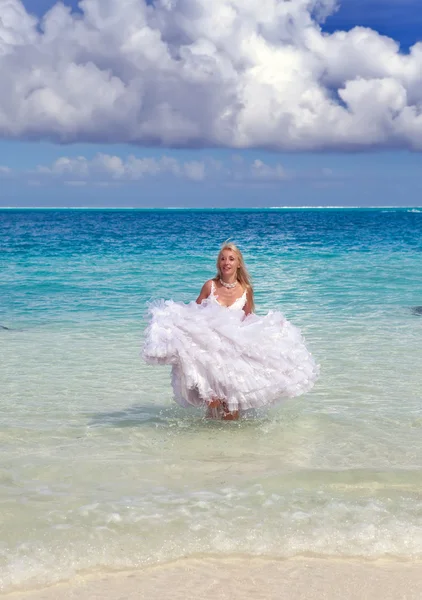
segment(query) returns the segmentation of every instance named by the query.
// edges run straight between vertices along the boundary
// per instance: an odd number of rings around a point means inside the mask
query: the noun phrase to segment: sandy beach
[[[287,598],[291,600],[420,600],[422,596],[422,562],[369,561],[339,560],[312,558],[302,558],[283,560],[238,557],[224,558],[191,558],[141,570],[116,573],[99,573],[87,575],[79,575],[70,581],[45,588],[10,593],[0,596],[6,600],[132,600],[139,599],[160,600],[191,599],[201,600],[222,599],[239,600],[247,598],[267,600]]]

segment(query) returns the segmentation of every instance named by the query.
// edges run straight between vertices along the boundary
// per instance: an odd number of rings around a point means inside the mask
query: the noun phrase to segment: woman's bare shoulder
[[[204,284],[202,288],[203,291],[209,291],[210,293],[212,285],[214,281],[213,279],[208,279]]]
[[[196,301],[199,304],[211,294],[213,280],[211,279],[207,281],[206,281],[202,287],[201,291]]]

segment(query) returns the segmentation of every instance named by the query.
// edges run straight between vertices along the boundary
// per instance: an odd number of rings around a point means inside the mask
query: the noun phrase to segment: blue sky
[[[422,111],[422,61],[411,47],[422,39],[422,13],[419,0],[344,0],[330,16],[310,26],[298,0],[293,30],[282,17],[276,25],[245,12],[238,14],[232,41],[224,29],[214,34],[213,15],[198,24],[185,8],[168,16],[163,11],[126,15],[117,0],[110,0],[108,11],[92,0],[90,10],[79,11],[79,22],[58,10],[47,24],[41,20],[34,26],[30,14],[39,19],[56,4],[50,0],[24,0],[25,13],[7,14],[7,38],[12,41],[5,59],[0,58],[2,81],[17,89],[13,97],[0,89],[0,206],[410,206],[422,206],[422,129],[419,117]],[[155,36],[157,27],[178,67],[167,81],[170,64]],[[21,92],[30,77],[36,79],[29,90],[37,92],[37,99],[28,103],[28,90]],[[150,20],[146,35],[140,24],[145,14]],[[136,42],[135,51],[124,44],[130,35]],[[147,55],[148,64],[138,71],[140,56]],[[225,19],[229,0],[220,0]],[[116,31],[126,28],[122,43]],[[330,0],[325,0],[323,7],[330,13]],[[76,2],[67,3],[74,12],[78,6]],[[139,30],[147,41],[139,43]],[[236,35],[244,27],[244,39]],[[252,65],[246,73],[244,63]]]

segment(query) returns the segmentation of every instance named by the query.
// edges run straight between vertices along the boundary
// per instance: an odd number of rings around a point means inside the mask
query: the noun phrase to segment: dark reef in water
[[[414,306],[416,307],[412,307],[411,310],[413,314],[418,316],[422,316],[422,306]]]

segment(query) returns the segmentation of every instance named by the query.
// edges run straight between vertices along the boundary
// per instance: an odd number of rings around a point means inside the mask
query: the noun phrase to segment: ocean
[[[0,210],[0,592],[31,588],[72,578],[76,573],[109,572],[165,564],[179,558],[252,556],[270,560],[302,556],[371,559],[392,557],[404,562],[422,558],[422,209],[287,209],[233,210]],[[222,243],[229,238],[241,248],[253,280],[258,315],[277,308],[301,330],[322,372],[313,391],[238,422],[208,422],[200,410],[185,410],[173,402],[168,368],[146,366],[140,356],[148,302],[161,298],[187,302],[195,300],[205,280],[215,275],[215,258]]]

